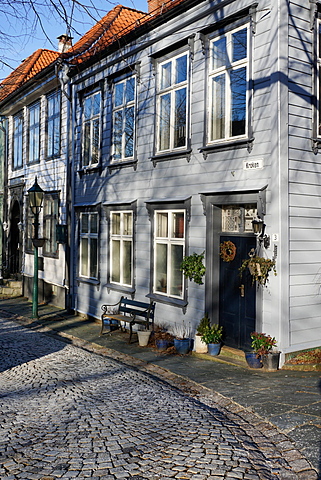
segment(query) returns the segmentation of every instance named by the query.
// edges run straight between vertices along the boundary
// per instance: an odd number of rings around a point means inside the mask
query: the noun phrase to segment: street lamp
[[[35,218],[34,225],[34,238],[32,239],[34,247],[34,271],[33,286],[32,309],[32,318],[38,318],[38,248],[43,246],[44,242],[44,239],[38,239],[39,215],[42,207],[44,192],[38,184],[37,181],[37,177],[36,175],[34,184],[28,191],[29,205],[33,214]]]

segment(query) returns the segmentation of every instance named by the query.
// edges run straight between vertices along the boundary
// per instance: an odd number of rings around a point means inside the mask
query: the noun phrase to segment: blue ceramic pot
[[[168,340],[164,339],[157,339],[155,343],[156,343],[156,348],[160,351],[164,351],[168,348],[169,344],[168,345]]]
[[[245,357],[249,368],[261,368],[262,366],[261,357],[257,358],[257,354],[254,352],[245,352]]]
[[[175,338],[174,341],[174,345],[176,350],[178,354],[182,354],[182,355],[186,354],[190,351],[191,347],[191,339],[187,338],[179,339]]]
[[[212,343],[208,344],[208,353],[213,356],[215,356],[219,355],[221,347],[221,343]]]

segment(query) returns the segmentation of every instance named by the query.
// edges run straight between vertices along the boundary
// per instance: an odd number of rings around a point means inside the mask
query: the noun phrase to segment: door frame
[[[221,209],[222,205],[233,205],[256,204],[258,216],[263,218],[266,212],[266,185],[262,189],[228,192],[214,192],[201,194],[201,199],[203,203],[204,213],[206,216],[206,264],[205,287],[205,312],[207,312],[212,323],[219,323],[219,294],[220,250],[221,220]],[[260,330],[262,323],[262,294],[260,290],[257,290],[256,299],[256,330]],[[255,235],[250,233],[236,234],[242,236]],[[223,234],[229,234],[227,231]]]

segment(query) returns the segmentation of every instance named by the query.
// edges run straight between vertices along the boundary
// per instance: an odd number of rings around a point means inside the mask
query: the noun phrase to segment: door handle
[[[245,293],[244,284],[241,284],[239,288],[240,290],[240,296],[243,297],[245,296]]]

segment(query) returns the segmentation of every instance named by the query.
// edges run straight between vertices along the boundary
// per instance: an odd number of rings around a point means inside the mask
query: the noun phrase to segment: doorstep
[[[247,363],[245,359],[244,352],[240,350],[225,346],[223,346],[219,355],[218,356],[214,356],[207,354],[203,354],[197,353],[193,351],[192,355],[198,358],[211,361],[237,366],[245,368],[248,368]]]

